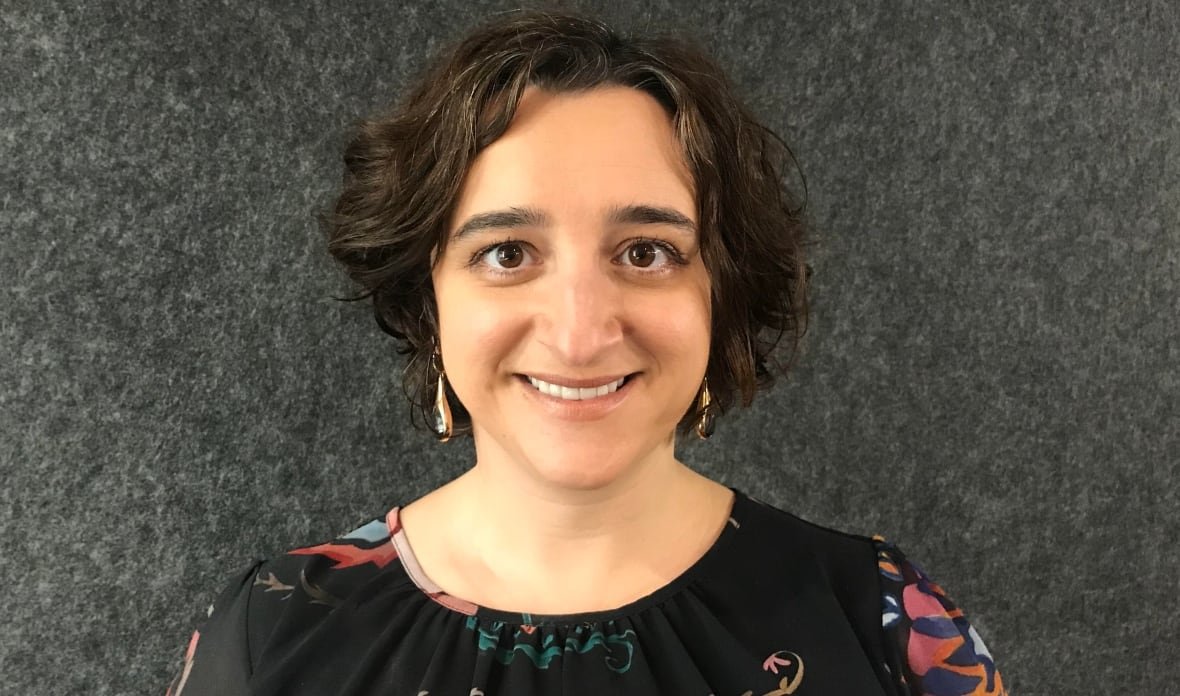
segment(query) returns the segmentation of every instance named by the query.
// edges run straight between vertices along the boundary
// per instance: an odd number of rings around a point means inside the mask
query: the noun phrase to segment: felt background
[[[704,39],[759,114],[794,146],[810,186],[810,210],[817,227],[813,323],[801,367],[749,410],[726,414],[714,439],[682,450],[701,471],[824,525],[891,537],[949,590],[987,641],[1014,694],[1169,693],[1179,678],[1177,455],[1180,451],[1180,95],[1180,6],[1173,2],[956,3],[802,2],[579,4],[627,27],[679,27]],[[335,535],[458,474],[473,456],[468,442],[440,445],[410,429],[397,381],[400,363],[364,305],[335,302],[350,287],[326,257],[313,214],[332,200],[351,123],[391,102],[436,48],[505,3],[71,2],[6,0],[0,10],[0,539],[0,581],[6,597],[0,640],[0,692],[7,694],[160,694],[178,667],[190,631],[228,575],[251,559]]]

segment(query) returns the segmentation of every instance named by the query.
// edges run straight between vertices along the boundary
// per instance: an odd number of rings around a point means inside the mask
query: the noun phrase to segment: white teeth
[[[531,384],[540,391],[545,394],[566,400],[582,400],[596,398],[615,391],[623,384],[625,377],[613,382],[596,387],[582,388],[571,388],[545,382],[528,376]]]

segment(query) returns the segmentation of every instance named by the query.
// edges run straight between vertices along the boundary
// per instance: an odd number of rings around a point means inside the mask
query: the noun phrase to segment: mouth
[[[616,379],[604,378],[600,380],[591,380],[592,383],[585,386],[566,386],[559,383],[549,382],[524,374],[514,375],[521,381],[540,393],[566,401],[585,401],[600,398],[616,392],[641,373],[635,372]],[[587,380],[561,380],[565,382],[576,381],[584,385]]]

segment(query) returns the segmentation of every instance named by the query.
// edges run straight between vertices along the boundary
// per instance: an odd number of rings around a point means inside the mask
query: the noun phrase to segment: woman
[[[302,548],[247,568],[219,597],[193,640],[172,694],[869,694],[1000,694],[1005,687],[982,641],[939,587],[886,542],[822,529],[711,481],[675,459],[676,434],[709,437],[717,415],[770,381],[765,362],[784,335],[792,352],[804,328],[806,278],[800,210],[780,181],[790,152],[739,105],[717,67],[686,44],[664,39],[622,39],[596,21],[565,15],[526,13],[507,16],[468,35],[392,115],[365,124],[347,152],[345,187],[328,222],[331,251],[372,300],[378,322],[409,353],[405,386],[442,441],[461,431],[474,437],[476,462],[464,475],[334,541]]]

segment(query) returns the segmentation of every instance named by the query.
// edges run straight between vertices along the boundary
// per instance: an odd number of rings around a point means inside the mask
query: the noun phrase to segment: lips
[[[600,377],[590,380],[563,380],[567,382],[591,382],[587,387],[573,387],[546,381],[533,376],[521,374],[516,375],[522,384],[527,394],[552,415],[565,420],[593,420],[604,416],[622,403],[632,391],[630,387],[633,379],[641,373],[632,373],[604,383]]]
[[[566,400],[585,400],[604,396],[617,390],[625,382],[625,378],[621,378],[594,386],[580,387],[565,386],[545,381],[529,376],[527,378],[531,385],[539,391],[548,395]]]
[[[568,380],[555,383],[537,379],[537,377],[527,376],[530,384],[540,392],[568,401],[583,401],[587,399],[593,399],[613,393],[627,381],[627,377],[620,377],[616,380],[604,381],[595,386],[577,387],[568,386]],[[599,380],[585,380],[593,383]]]
[[[516,376],[528,380],[539,380],[559,387],[580,388],[595,388],[633,376],[639,373],[622,373],[606,374],[598,377],[580,378],[573,378],[549,373],[535,372],[517,374]]]

